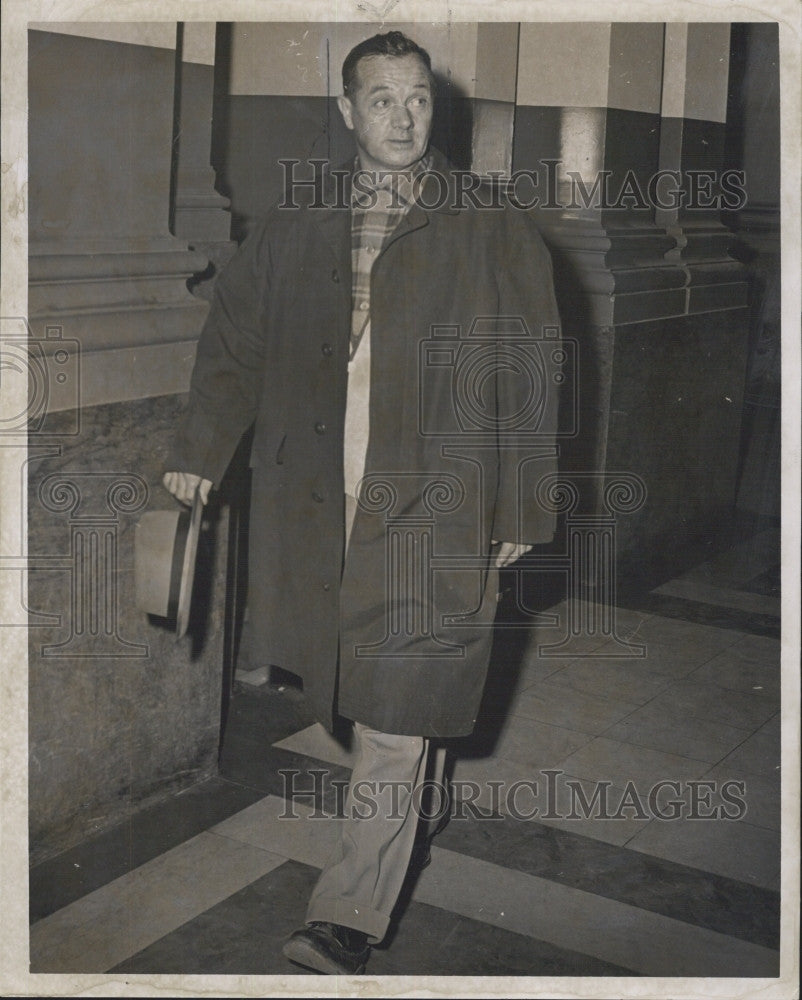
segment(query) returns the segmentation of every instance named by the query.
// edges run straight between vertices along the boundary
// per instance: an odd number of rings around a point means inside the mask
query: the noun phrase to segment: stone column
[[[193,292],[203,298],[210,297],[214,276],[235,251],[235,243],[230,240],[231,218],[229,212],[229,199],[215,191],[216,177],[210,162],[212,143],[212,119],[215,79],[216,24],[212,22],[187,22],[178,26],[178,36],[175,123],[173,146],[174,164],[173,174],[172,231],[175,236],[186,241],[190,248],[208,257],[211,263],[207,271],[189,284]]]
[[[779,146],[780,134],[779,39],[778,24],[749,23],[732,25],[734,59],[727,125],[727,146],[740,160],[746,179],[748,202],[726,216],[726,223],[734,229],[738,241],[733,253],[746,263],[750,281],[750,350],[744,410],[743,445],[738,487],[738,508],[763,516],[778,517],[780,513],[781,426],[781,361],[780,230],[781,210]]]
[[[655,219],[677,242],[668,257],[681,262],[688,275],[686,288],[688,313],[700,312],[726,305],[731,308],[746,305],[746,285],[742,266],[729,255],[733,234],[721,222],[721,208],[737,208],[742,199],[737,177],[725,175],[725,138],[730,52],[730,24],[666,23],[661,111],[659,170],[677,178],[680,198],[669,198],[655,208]]]
[[[520,25],[514,22],[480,23],[477,30],[475,85],[473,106],[472,171],[484,176],[509,177],[512,169],[512,150],[518,66],[518,52]]]
[[[729,236],[713,210],[666,216],[657,203],[667,201],[671,177],[658,171],[680,170],[675,186],[681,195],[687,169],[721,168],[722,156],[700,157],[707,143],[721,151],[729,59],[728,26],[582,23],[521,25],[513,170],[533,170],[536,184],[517,188],[524,198],[540,197],[535,211],[552,250],[564,329],[578,344],[579,434],[563,443],[561,465],[567,472],[617,470],[635,472],[647,482],[649,501],[623,525],[618,538],[622,548],[674,548],[690,524],[715,517],[732,506],[745,363],[746,283],[742,267],[726,255]],[[596,489],[581,498],[579,513],[598,512],[602,499]]]
[[[116,24],[89,37],[80,26],[45,25],[29,32],[30,183],[29,316],[32,331],[48,356],[56,349],[45,329],[60,329],[60,339],[76,342],[82,360],[78,402],[84,406],[185,390],[194,355],[194,345],[208,306],[188,293],[187,280],[207,267],[207,258],[169,231],[176,55],[175,26],[160,25],[158,34],[148,33],[148,25]],[[52,409],[71,408],[77,401],[56,385],[47,405]]]

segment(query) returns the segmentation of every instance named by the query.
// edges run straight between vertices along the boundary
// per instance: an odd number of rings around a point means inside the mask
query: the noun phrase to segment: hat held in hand
[[[147,511],[140,519],[135,530],[135,575],[137,607],[143,612],[176,621],[176,638],[180,638],[187,632],[194,579],[198,540],[203,512],[203,502],[199,490],[195,494],[192,509]]]

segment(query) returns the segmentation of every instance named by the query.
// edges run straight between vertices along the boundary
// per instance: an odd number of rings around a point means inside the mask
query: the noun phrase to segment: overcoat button
[[[333,354],[333,349],[331,345],[327,343],[324,343],[321,348],[322,354],[327,357],[331,357]]]
[[[330,591],[330,584],[326,583],[322,584],[322,589],[325,591]]]
[[[339,283],[340,279],[338,271],[335,268],[331,273],[331,278],[333,282],[338,283]]]
[[[315,430],[316,434],[321,435],[325,434],[326,430],[326,426],[323,422],[319,422],[315,424]]]
[[[313,491],[311,495],[313,500],[318,503],[324,503],[324,496],[317,491]]]

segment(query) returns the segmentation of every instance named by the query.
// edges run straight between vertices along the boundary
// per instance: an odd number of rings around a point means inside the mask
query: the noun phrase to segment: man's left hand
[[[498,542],[494,540],[491,544],[500,546],[495,559],[495,566],[498,568],[503,568],[511,564],[533,548],[533,544],[528,544],[508,542]]]

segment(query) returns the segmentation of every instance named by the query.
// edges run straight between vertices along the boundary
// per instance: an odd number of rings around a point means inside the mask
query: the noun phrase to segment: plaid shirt
[[[373,175],[355,168],[360,177],[352,197],[352,322],[344,439],[344,481],[346,496],[356,497],[359,482],[363,475],[369,430],[370,363],[370,277],[373,264],[384,244],[414,200],[415,180],[429,168],[430,161],[424,157],[407,173],[379,175],[379,184],[368,184]]]
[[[386,240],[396,227],[413,202],[415,181],[430,168],[431,159],[427,156],[415,163],[409,172],[393,174],[360,170],[357,159],[356,172],[359,176],[359,189],[354,189],[351,202],[352,220],[352,326],[350,355],[353,359],[370,318],[370,276],[373,264]]]

